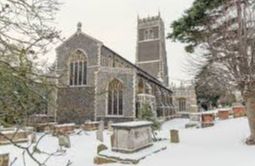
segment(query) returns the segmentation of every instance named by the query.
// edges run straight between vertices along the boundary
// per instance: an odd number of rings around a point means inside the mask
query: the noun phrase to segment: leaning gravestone
[[[170,130],[170,137],[171,143],[179,143],[179,134],[178,130]]]
[[[97,140],[101,141],[102,143],[104,139],[103,138],[104,124],[104,122],[102,121],[100,121],[98,129],[96,133]]]

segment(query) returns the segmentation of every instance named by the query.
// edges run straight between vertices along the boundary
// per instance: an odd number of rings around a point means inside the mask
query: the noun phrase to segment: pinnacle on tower
[[[80,33],[81,33],[82,29],[82,23],[80,22],[78,22],[77,27],[77,32]]]

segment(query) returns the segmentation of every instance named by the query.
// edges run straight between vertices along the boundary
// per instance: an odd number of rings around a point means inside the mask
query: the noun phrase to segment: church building
[[[100,120],[108,121],[111,120],[115,122],[130,121],[135,120],[138,116],[140,107],[146,103],[156,116],[160,118],[169,118],[175,114],[172,99],[172,92],[168,87],[168,76],[167,57],[165,43],[164,24],[162,19],[159,14],[158,16],[138,19],[137,34],[137,44],[136,59],[136,63],[134,64],[124,58],[113,50],[106,46],[100,41],[83,32],[81,23],[78,24],[77,31],[59,46],[56,50],[57,55],[56,64],[56,73],[59,77],[58,81],[57,98],[57,121],[60,123],[74,122],[79,123],[83,123],[87,120],[95,121]]]

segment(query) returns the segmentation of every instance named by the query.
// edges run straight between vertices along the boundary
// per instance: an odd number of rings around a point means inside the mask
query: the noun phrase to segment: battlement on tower
[[[144,27],[153,25],[157,25],[163,23],[163,19],[162,21],[160,14],[156,15],[158,16],[150,16],[142,18],[139,18],[139,15],[137,21],[138,22],[138,26],[140,27]]]
[[[161,19],[160,15],[156,16],[150,16],[152,17],[148,16],[150,17],[140,18],[138,16],[138,23],[146,23],[156,21],[161,21]]]

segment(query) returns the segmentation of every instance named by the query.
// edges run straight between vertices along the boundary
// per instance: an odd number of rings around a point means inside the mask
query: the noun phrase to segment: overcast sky
[[[137,15],[141,17],[153,16],[158,14],[158,11],[160,11],[165,24],[166,35],[170,30],[170,25],[172,21],[178,19],[183,13],[183,11],[191,6],[194,0],[61,0],[64,4],[61,8],[61,10],[58,14],[57,19],[58,27],[62,32],[63,37],[67,38],[76,31],[77,22],[82,22],[82,31],[101,41],[106,45],[133,63],[135,60],[136,37]],[[185,69],[187,53],[184,52],[183,44],[173,43],[167,39],[166,45],[170,80],[169,81],[182,79],[186,80],[191,78]]]

